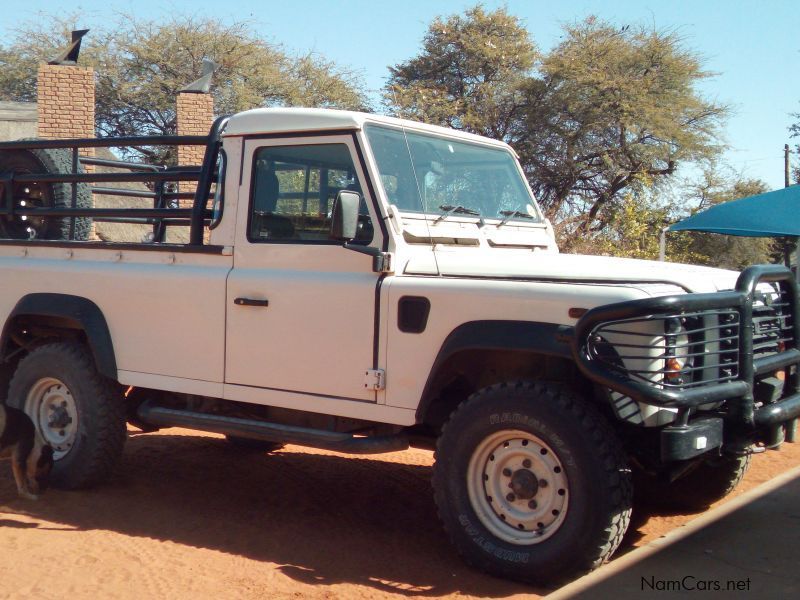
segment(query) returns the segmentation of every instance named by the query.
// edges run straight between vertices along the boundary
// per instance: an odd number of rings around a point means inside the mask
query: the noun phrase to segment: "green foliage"
[[[436,19],[430,26],[419,55],[393,68],[384,99],[398,114],[506,140],[516,149],[535,193],[549,217],[559,225],[566,250],[590,234],[601,231],[620,215],[628,193],[640,193],[670,179],[681,162],[709,160],[721,150],[717,137],[728,108],[700,96],[695,85],[710,76],[695,53],[685,48],[676,33],[625,26],[621,29],[594,18],[564,28],[563,41],[540,59],[522,24],[504,9],[488,13],[479,5],[459,15]]]
[[[79,64],[95,67],[96,76],[96,112],[98,135],[115,136],[176,133],[175,101],[178,91],[200,75],[203,58],[209,58],[221,66],[214,76],[212,88],[217,114],[226,114],[261,106],[319,106],[358,109],[367,109],[366,97],[358,77],[315,55],[290,56],[280,46],[269,44],[258,38],[246,23],[225,24],[222,20],[193,17],[174,17],[168,21],[153,22],[132,17],[121,17],[106,30],[92,30],[83,42]],[[0,48],[0,99],[34,101],[37,64],[51,57],[66,43],[74,18],[63,20],[51,19],[20,29],[12,43]],[[155,153],[142,149],[147,156]]]
[[[572,240],[570,246],[573,251],[588,254],[601,254],[632,258],[654,260],[659,258],[660,232],[666,227],[686,216],[678,207],[688,205],[696,207],[692,212],[706,209],[716,204],[761,193],[768,190],[766,184],[758,180],[744,179],[736,175],[710,168],[705,170],[700,181],[687,185],[683,191],[683,199],[679,202],[672,200],[662,190],[642,189],[637,191],[629,190],[607,215],[607,224],[603,229]],[[771,239],[730,236],[699,232],[668,232],[666,236],[665,259],[671,262],[690,263],[739,270],[753,264],[770,262]]]
[[[787,237],[777,237],[771,239],[768,250],[768,254],[771,262],[778,264],[796,264],[796,256],[798,244],[797,238]]]
[[[650,189],[638,192],[628,191],[620,202],[616,204],[608,218],[608,225],[601,230],[574,240],[569,245],[574,252],[589,254],[598,254],[648,260],[658,260],[660,253],[660,238],[662,230],[677,219],[672,205],[659,203],[657,196]],[[691,263],[704,262],[707,257],[698,254],[692,247],[692,240],[688,233],[670,233],[666,235],[665,259],[672,262]]]
[[[733,236],[699,232],[686,232],[690,241],[689,248],[695,257],[694,262],[711,266],[740,270],[749,265],[772,262],[770,255],[771,238]],[[763,193],[769,190],[767,184],[760,180],[746,179],[728,174],[723,174],[716,170],[709,169],[704,172],[702,180],[687,189],[686,202],[697,207],[695,212],[720,203]],[[667,234],[672,237],[677,234]]]
[[[37,69],[40,63],[50,61],[66,44],[72,30],[76,28],[71,17],[60,19],[48,16],[36,24],[16,31],[14,38],[6,44],[0,46],[0,100],[27,102],[36,102]],[[81,64],[92,64],[94,48],[88,48],[84,39],[81,55]],[[84,63],[88,56],[88,62]]]
[[[565,39],[543,61],[541,78],[529,81],[525,130],[527,135],[518,145],[540,202],[549,214],[569,221],[571,228],[580,235],[605,228],[627,189],[639,191],[669,178],[681,162],[708,160],[720,150],[716,137],[726,108],[699,97],[693,86],[708,76],[693,53],[683,48],[680,40],[674,33],[625,27],[621,29],[591,18],[579,24],[565,28]]]
[[[438,17],[430,25],[424,38],[422,52],[416,57],[390,68],[390,77],[384,93],[384,101],[399,116],[464,130],[499,139],[508,139],[518,125],[523,103],[522,84],[530,74],[539,54],[523,26],[503,8],[488,13],[478,5],[467,10],[463,16]]]

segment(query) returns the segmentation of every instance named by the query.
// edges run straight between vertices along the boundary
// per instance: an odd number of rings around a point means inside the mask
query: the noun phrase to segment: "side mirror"
[[[361,198],[360,194],[354,191],[345,190],[341,190],[334,201],[332,211],[330,231],[329,235],[330,239],[347,242],[355,238],[357,234],[358,214]]]

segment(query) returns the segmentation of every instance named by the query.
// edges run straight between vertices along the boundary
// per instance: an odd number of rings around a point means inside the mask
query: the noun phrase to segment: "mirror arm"
[[[350,250],[370,256],[373,258],[373,272],[382,273],[386,273],[391,272],[391,254],[384,252],[378,248],[353,244],[349,242],[345,242],[343,246],[345,249]]]
[[[374,247],[355,244],[349,242],[345,242],[342,246],[346,249],[361,253],[366,254],[373,257],[380,256],[383,254],[382,250]]]

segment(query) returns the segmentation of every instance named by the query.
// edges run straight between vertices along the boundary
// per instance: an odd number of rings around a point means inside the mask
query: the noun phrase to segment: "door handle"
[[[234,305],[244,306],[248,306],[267,307],[269,304],[268,300],[254,299],[248,298],[238,297],[234,299]]]

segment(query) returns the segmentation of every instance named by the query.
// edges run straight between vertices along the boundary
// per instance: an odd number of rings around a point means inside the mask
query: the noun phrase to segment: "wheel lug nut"
[[[502,472],[503,475],[507,477],[509,477],[512,475],[512,471],[508,468],[504,468]]]
[[[536,501],[534,500],[530,500],[528,503],[528,507],[531,509],[536,509],[538,505]]]
[[[529,469],[530,468],[532,464],[530,459],[525,459],[523,462],[523,467],[527,469]]]
[[[540,481],[539,479],[539,486],[545,488],[543,487],[547,487],[548,483],[545,479],[541,479]]]
[[[516,496],[512,493],[509,493],[506,497],[506,499],[510,502],[512,502],[516,500]]]

